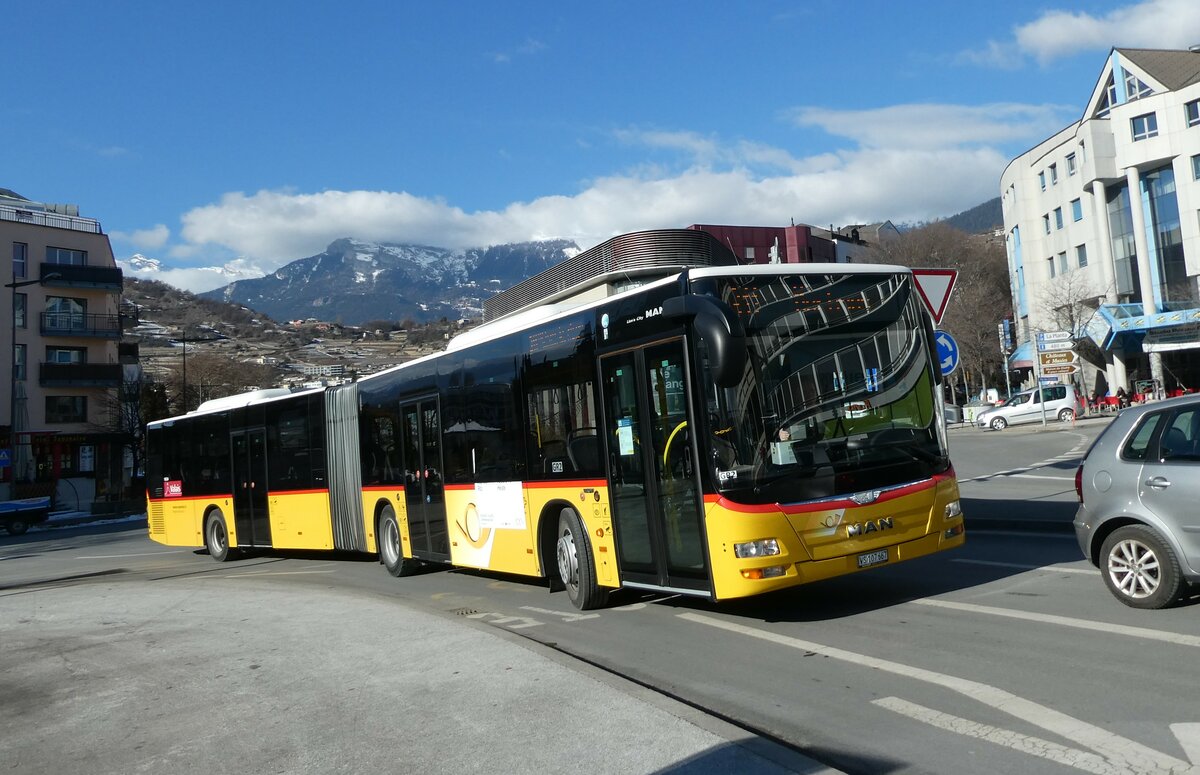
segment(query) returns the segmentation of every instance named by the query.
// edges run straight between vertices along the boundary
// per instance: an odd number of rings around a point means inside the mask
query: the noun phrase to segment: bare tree
[[[1002,381],[1005,358],[1000,349],[997,326],[1011,310],[1011,297],[1006,254],[1003,244],[993,240],[987,235],[971,235],[942,223],[935,223],[908,232],[880,247],[877,252],[881,261],[917,268],[945,268],[958,270],[956,286],[939,327],[951,333],[959,344],[961,365],[967,392],[972,392],[972,381],[984,388],[998,376]]]
[[[1046,330],[1068,331],[1076,338],[1075,351],[1084,359],[1103,372],[1105,365],[1104,355],[1093,341],[1084,335],[1105,299],[1105,289],[1096,287],[1081,271],[1062,273],[1043,288],[1035,301],[1042,313],[1039,317],[1044,323]],[[1080,373],[1080,386],[1086,389]]]
[[[204,401],[236,394],[252,389],[271,385],[276,383],[275,369],[270,366],[239,361],[222,354],[212,353],[199,353],[188,357],[185,385],[182,364],[173,367],[170,375],[166,381],[173,413],[182,413],[195,408]]]

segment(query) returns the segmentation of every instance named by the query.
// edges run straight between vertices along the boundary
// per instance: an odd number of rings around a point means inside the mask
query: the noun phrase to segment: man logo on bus
[[[864,523],[855,523],[847,526],[847,537],[855,537],[894,528],[894,518],[890,517],[886,517],[876,520],[871,520]]]

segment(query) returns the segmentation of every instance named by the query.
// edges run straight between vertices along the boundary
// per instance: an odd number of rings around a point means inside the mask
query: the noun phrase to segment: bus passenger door
[[[688,377],[683,339],[676,339],[600,358],[605,430],[610,457],[609,472],[618,563],[623,581],[633,586],[644,585],[697,592],[708,592],[710,585],[702,502],[692,441]]]
[[[268,507],[267,470],[265,430],[261,429],[234,432],[231,436],[233,483],[233,516],[239,546],[271,546],[271,534]]]
[[[433,559],[449,559],[448,531],[443,488],[440,415],[436,397],[430,397],[401,404],[401,439],[406,472],[405,481],[405,493],[410,542],[415,556]]]

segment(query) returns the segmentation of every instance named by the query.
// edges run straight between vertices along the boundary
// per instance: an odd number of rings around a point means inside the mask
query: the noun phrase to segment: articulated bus
[[[729,600],[886,565],[959,546],[965,539],[957,482],[948,454],[941,384],[931,324],[907,268],[880,265],[812,264],[741,265],[729,250],[702,230],[671,230],[623,234],[491,299],[488,322],[455,337],[443,351],[342,385],[292,392],[276,388],[207,402],[194,412],[147,425],[149,537],[166,545],[204,547],[220,562],[247,548],[350,550],[377,554],[390,573],[401,577],[429,562],[544,578],[582,610],[602,606],[613,589],[630,588]]]

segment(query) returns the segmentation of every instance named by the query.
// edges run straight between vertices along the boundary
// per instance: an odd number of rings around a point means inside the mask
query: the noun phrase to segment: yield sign
[[[932,316],[935,325],[940,324],[957,277],[957,270],[947,269],[917,269],[913,268],[912,272],[919,295]]]

